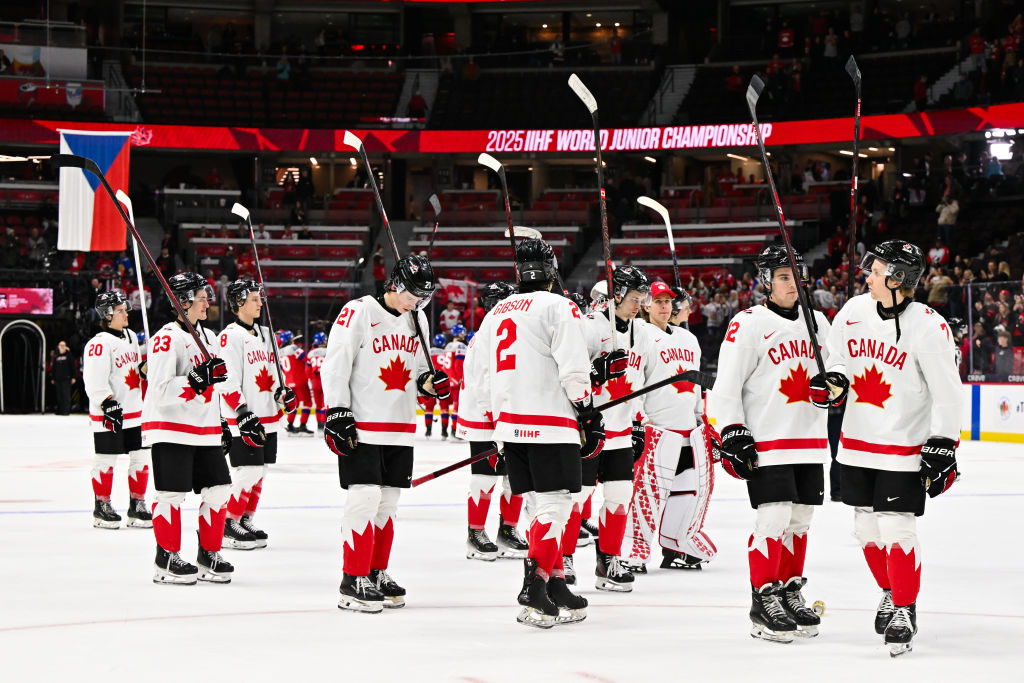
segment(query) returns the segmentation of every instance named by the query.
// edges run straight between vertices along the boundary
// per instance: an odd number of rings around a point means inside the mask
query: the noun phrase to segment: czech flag
[[[58,249],[76,251],[120,251],[126,249],[126,227],[113,200],[101,186],[100,180],[82,168],[60,168],[59,196]],[[60,130],[60,152],[82,156],[94,160],[114,190],[127,188],[129,177],[130,132],[108,132]]]

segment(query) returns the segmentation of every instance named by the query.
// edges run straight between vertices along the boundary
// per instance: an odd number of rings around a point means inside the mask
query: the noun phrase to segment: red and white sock
[[[598,540],[600,551],[605,554],[617,556],[620,552],[627,524],[626,506],[622,504],[611,505],[606,501],[602,507],[599,516],[599,531]]]
[[[263,486],[264,476],[261,476],[258,480],[252,487],[249,492],[244,515],[248,517],[253,517],[261,497]]]
[[[573,555],[576,550],[582,521],[579,503],[573,502],[572,508],[561,539],[560,547],[562,555]]]
[[[805,560],[807,543],[807,532],[797,533],[787,530],[782,537],[781,554],[778,577],[784,584],[792,578],[803,576],[803,572]]]
[[[751,584],[756,590],[770,583],[774,583],[779,575],[780,564],[782,551],[782,539],[759,536],[752,534],[748,542],[748,559]]]
[[[199,542],[203,549],[213,552],[220,551],[222,546],[226,514],[227,514],[226,505],[222,505],[216,509],[208,502],[204,500],[200,506],[198,520]]]
[[[514,527],[518,524],[523,504],[523,497],[519,495],[513,495],[507,485],[502,492],[500,503],[500,514],[504,523]]]
[[[488,511],[497,478],[492,476],[477,474],[472,474],[470,484],[470,493],[467,500],[468,522],[469,529],[480,530],[485,528]]]
[[[557,562],[561,560],[560,543],[560,529],[552,522],[543,522],[535,518],[530,528],[528,557],[536,560],[541,576],[546,580],[551,574]]]
[[[153,526],[156,543],[167,552],[179,552],[181,544],[181,520],[180,501],[184,499],[185,494],[165,493],[157,492],[157,498],[152,506]]]
[[[891,586],[893,603],[897,606],[906,606],[916,602],[920,588],[921,568],[920,554],[917,544],[913,541],[906,550],[900,543],[891,544],[886,553],[888,578]]]
[[[885,550],[874,543],[869,543],[862,548],[863,554],[869,568],[878,586],[884,590],[889,590],[891,587],[888,571],[888,563]]]
[[[343,571],[347,574],[354,576],[367,576],[369,572],[374,543],[374,532],[372,522],[367,522],[362,532],[343,528]]]
[[[134,462],[130,464],[128,474],[128,485],[131,499],[144,500],[148,485],[150,470],[147,464]]]
[[[109,501],[111,496],[113,477],[113,467],[100,468],[94,467],[92,471],[92,486],[95,497],[100,500]]]
[[[381,528],[374,524],[373,541],[373,547],[370,562],[370,569],[388,569],[390,554],[394,538],[394,519],[389,517]]]

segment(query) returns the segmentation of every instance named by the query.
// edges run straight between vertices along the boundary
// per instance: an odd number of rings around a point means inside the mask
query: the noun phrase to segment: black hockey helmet
[[[583,313],[589,309],[590,303],[586,296],[584,294],[577,292],[570,292],[569,297]]]
[[[557,270],[555,255],[550,245],[540,239],[525,239],[517,241],[515,259],[518,276],[521,284],[534,284],[554,281]]]
[[[479,300],[481,305],[485,311],[489,311],[500,301],[518,292],[515,285],[505,282],[495,282],[484,285],[481,289],[479,295]]]
[[[786,248],[782,245],[769,245],[764,248],[755,259],[755,264],[760,279],[766,290],[770,293],[772,279],[775,271],[781,268],[789,269],[791,266]],[[800,284],[805,285],[809,282],[808,270],[802,256],[794,250],[793,255],[799,272]]]
[[[237,312],[238,308],[243,304],[250,293],[254,292],[258,292],[262,295],[263,289],[260,283],[254,280],[246,279],[238,279],[228,284],[226,291],[226,296],[228,305],[233,312]]]
[[[947,322],[951,331],[954,336],[965,336],[968,331],[968,324],[964,319],[957,317],[949,317]]]
[[[188,308],[194,300],[196,292],[200,290],[205,289],[211,304],[214,297],[212,289],[204,277],[194,272],[185,271],[174,275],[168,279],[168,283],[172,291],[183,308]]]
[[[897,283],[897,288],[915,288],[918,284],[923,273],[925,263],[923,251],[919,247],[904,240],[895,239],[883,242],[866,252],[860,264],[861,269],[866,272],[870,272],[874,261],[878,260],[886,264],[885,276]]]
[[[682,309],[684,303],[693,307],[693,298],[684,288],[672,286],[670,289],[674,295],[672,302],[672,312],[673,316],[679,313]]]
[[[421,300],[416,310],[422,309],[436,290],[437,286],[430,261],[426,257],[416,254],[412,254],[398,260],[393,268],[386,287],[393,287],[395,292],[406,291]]]
[[[620,266],[614,269],[612,277],[612,284],[614,292],[614,296],[619,299],[624,298],[629,291],[638,291],[645,295],[646,299],[644,305],[650,305],[650,281],[647,275],[639,268],[632,266]]]
[[[120,290],[112,290],[98,294],[94,307],[101,320],[105,322],[107,318],[113,315],[115,309],[122,304],[126,305],[126,310],[131,310],[131,305],[126,295]]]

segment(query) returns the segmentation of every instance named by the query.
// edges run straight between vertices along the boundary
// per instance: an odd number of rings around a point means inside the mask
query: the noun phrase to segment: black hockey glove
[[[258,417],[249,410],[245,409],[239,412],[236,422],[242,440],[249,446],[254,448],[263,446],[266,441],[266,432]]]
[[[221,430],[222,440],[221,442],[223,454],[226,456],[230,453],[232,441],[232,436],[226,419],[222,417],[221,420]]]
[[[279,387],[275,392],[275,401],[282,405],[288,414],[292,414],[295,412],[297,405],[297,400],[294,391],[289,387]]]
[[[749,480],[753,477],[758,465],[758,455],[756,450],[755,441],[751,433],[744,425],[736,424],[727,427],[723,430],[721,452],[723,467],[730,475],[739,479]]]
[[[200,364],[192,369],[188,374],[187,378],[190,386],[197,396],[202,394],[215,384],[227,380],[227,368],[224,360],[219,358],[214,357]]]
[[[142,380],[147,380],[147,376],[148,362],[142,362],[138,367],[138,372]]]
[[[921,462],[919,471],[923,485],[929,496],[934,498],[949,489],[959,476],[955,455],[956,443],[951,439],[940,437],[932,437],[927,440],[921,451]]]
[[[642,457],[645,444],[645,428],[640,420],[634,420],[632,424],[631,436],[632,440],[633,460],[635,464]]]
[[[628,354],[625,350],[617,349],[609,353],[603,354],[594,360],[592,364],[591,380],[592,386],[597,387],[602,385],[608,381],[625,375],[628,367]]]
[[[440,400],[447,400],[450,398],[449,377],[443,370],[436,370],[432,376],[429,371],[421,373],[417,379],[417,388],[422,395],[429,397],[435,397]]]
[[[340,456],[354,455],[358,440],[355,422],[352,411],[348,408],[338,408],[331,408],[326,412],[324,431],[325,442],[332,452]]]
[[[815,406],[821,408],[838,407],[844,402],[849,390],[850,383],[847,377],[840,372],[826,372],[824,378],[820,373],[811,378],[809,382],[810,392],[810,402]]]
[[[591,397],[585,400],[574,403],[577,413],[577,422],[583,444],[581,448],[581,458],[588,459],[598,456],[604,447],[606,439],[602,417],[599,411],[593,406]]]
[[[109,431],[116,433],[121,432],[123,424],[123,412],[121,404],[109,395],[101,404],[103,412],[103,427]]]

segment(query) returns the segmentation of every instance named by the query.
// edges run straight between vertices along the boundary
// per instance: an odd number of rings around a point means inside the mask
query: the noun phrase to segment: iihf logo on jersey
[[[529,438],[535,438],[539,437],[539,430],[528,430],[514,429],[514,437]]]

